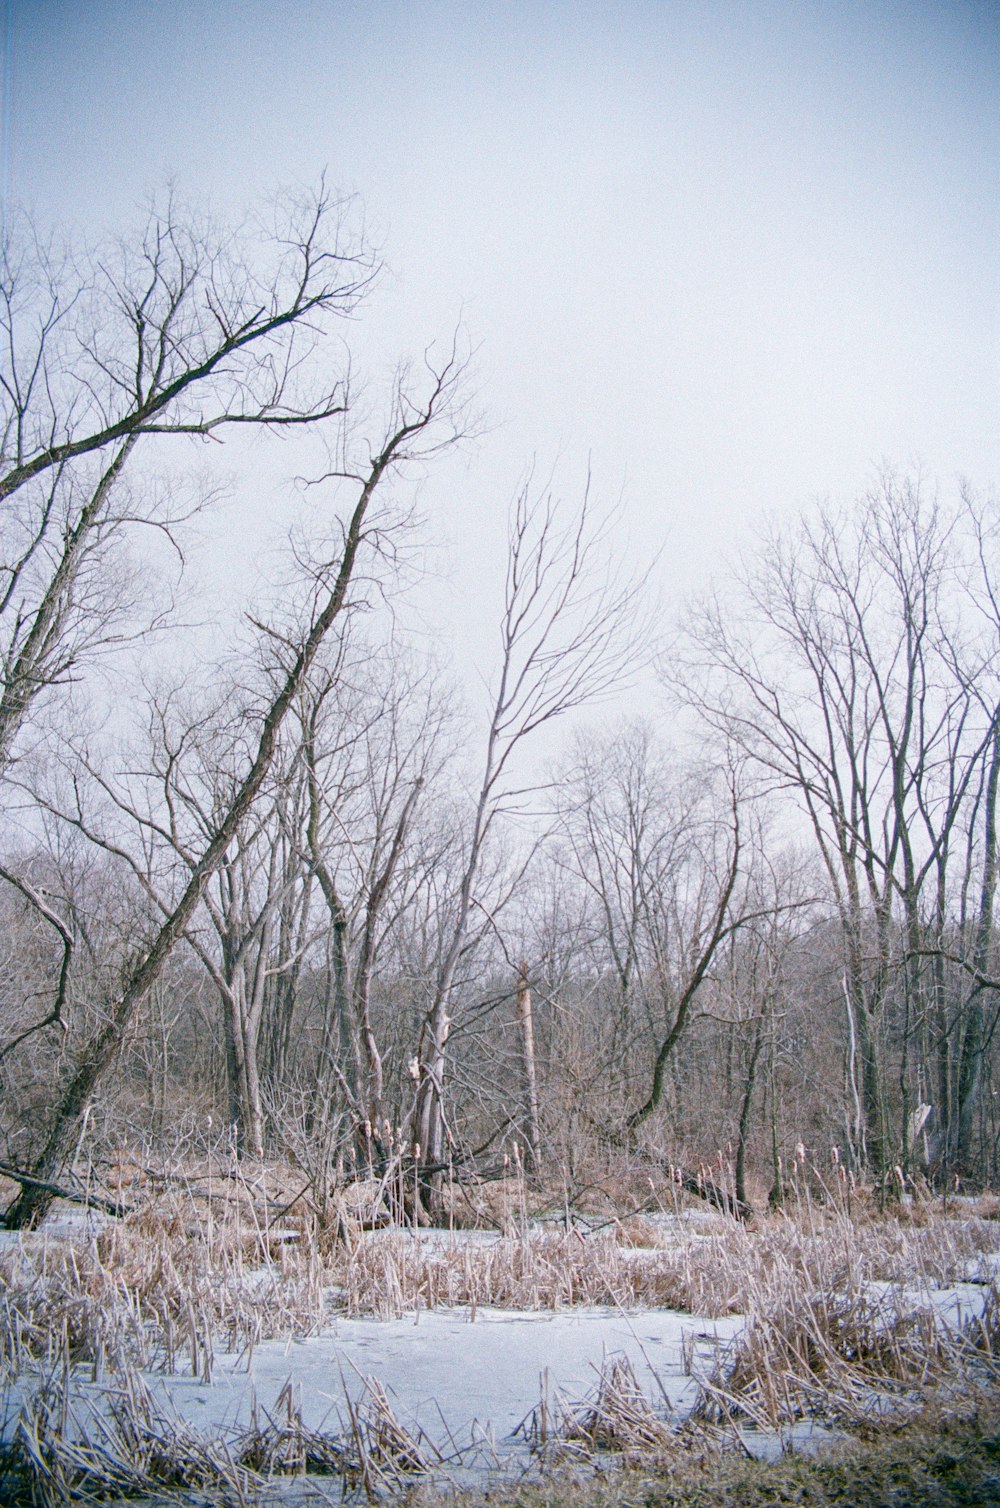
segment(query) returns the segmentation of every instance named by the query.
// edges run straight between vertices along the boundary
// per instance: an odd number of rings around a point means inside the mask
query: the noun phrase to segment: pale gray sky
[[[475,450],[428,480],[422,504],[454,547],[450,616],[472,640],[488,581],[499,580],[503,506],[532,455],[573,493],[590,457],[603,496],[623,495],[636,550],[666,548],[659,580],[667,600],[700,581],[764,511],[862,490],[880,463],[921,464],[947,487],[961,473],[983,486],[1000,482],[1000,192],[1000,10],[994,0],[920,3],[700,0],[575,0],[284,0],[0,0],[12,8],[13,51],[6,154],[10,194],[42,217],[112,228],[168,178],[225,213],[280,183],[329,181],[361,194],[394,275],[379,293],[371,349],[413,352],[451,332],[460,314],[478,351],[478,392],[493,428]]]

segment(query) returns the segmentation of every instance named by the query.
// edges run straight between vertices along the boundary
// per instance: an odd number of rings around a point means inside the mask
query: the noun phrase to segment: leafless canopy
[[[170,536],[199,502],[177,491],[160,496],[130,482],[135,449],[156,435],[219,438],[230,426],[280,427],[310,425],[344,413],[349,401],[347,357],[330,362],[330,338],[334,325],[354,312],[379,270],[350,202],[334,199],[323,186],[312,198],[277,204],[266,226],[261,220],[237,233],[218,229],[168,198],[152,208],[138,237],[74,254],[41,241],[28,225],[4,246],[0,266],[0,665],[0,772],[6,766],[33,704],[44,690],[73,676],[88,653],[113,638],[122,615],[122,582],[111,579],[117,544],[137,525],[153,525]]]

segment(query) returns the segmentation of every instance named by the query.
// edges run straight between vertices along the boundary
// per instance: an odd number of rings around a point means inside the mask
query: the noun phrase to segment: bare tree
[[[468,949],[477,889],[488,843],[500,819],[517,811],[528,793],[514,784],[514,757],[536,730],[619,687],[635,670],[645,652],[641,606],[642,582],[623,579],[607,560],[608,532],[594,521],[588,490],[580,507],[567,518],[550,494],[534,495],[529,483],[519,493],[512,508],[499,670],[486,737],[482,773],[465,837],[462,866],[430,1004],[422,1025],[417,1063],[417,1091],[412,1123],[413,1154],[421,1168],[424,1203],[433,1203],[434,1183],[443,1167],[448,1133],[445,1108],[447,1048],[454,1013],[453,994],[458,965]],[[479,899],[479,911],[488,920],[491,912]]]
[[[375,497],[408,462],[420,460],[454,439],[454,398],[461,365],[453,355],[429,371],[428,390],[418,398],[403,381],[397,386],[391,424],[377,451],[359,466],[341,459],[325,479],[339,486],[351,483],[356,491],[342,526],[339,545],[312,569],[307,618],[297,636],[273,628],[266,636],[274,651],[271,675],[256,714],[248,713],[248,751],[232,790],[196,854],[192,854],[181,892],[107,1006],[103,1025],[83,1047],[65,1086],[57,1097],[41,1147],[19,1196],[6,1214],[13,1228],[36,1223],[51,1202],[51,1179],[75,1141],[81,1116],[97,1084],[119,1052],[131,1020],[162,972],[172,952],[187,933],[213,876],[217,873],[271,772],[283,724],[302,691],[321,648],[349,604],[351,587],[361,559],[380,549],[382,519],[376,514]]]
[[[407,906],[416,871],[404,861],[418,800],[438,776],[451,751],[450,713],[432,671],[396,655],[379,659],[368,646],[354,651],[357,668],[347,674],[321,667],[303,698],[300,712],[302,749],[307,777],[306,853],[327,908],[332,957],[333,1004],[316,1073],[316,1094],[330,1094],[329,1067],[335,1061],[355,1127],[355,1147],[362,1164],[384,1160],[384,1051],[373,1016],[372,991],[385,934]],[[365,684],[351,687],[360,670]]]
[[[981,1106],[987,1049],[1000,1023],[997,988],[988,981],[997,974],[994,917],[998,870],[997,806],[1000,795],[1000,704],[995,699],[990,675],[974,672],[967,685],[992,733],[983,751],[978,787],[973,790],[966,827],[964,896],[967,885],[975,890],[971,919],[962,929],[969,935],[961,955],[963,964],[962,997],[957,1033],[951,1030],[943,1009],[939,1013],[940,1099],[949,1109],[944,1125],[946,1156],[963,1176],[973,1172],[976,1118]],[[996,553],[999,534],[995,506],[985,509],[967,488],[963,498],[967,518],[974,531],[978,569],[975,596],[994,632],[994,648],[1000,633],[1000,599],[996,577]],[[933,963],[938,993],[944,994],[944,947]],[[938,946],[946,941],[939,931]],[[978,867],[978,886],[972,875]]]
[[[0,776],[7,767],[30,711],[44,692],[77,676],[90,655],[123,633],[135,600],[112,578],[124,541],[144,524],[174,539],[176,527],[202,501],[177,486],[154,490],[135,480],[136,453],[157,436],[219,437],[234,427],[280,428],[313,424],[345,412],[349,399],[347,362],[330,378],[330,337],[335,323],[354,312],[378,271],[349,201],[334,199],[323,186],[308,201],[278,203],[269,227],[260,222],[236,234],[203,223],[171,198],[152,208],[140,236],[77,255],[58,253],[28,228],[4,245],[0,265],[0,664]]]
[[[260,1046],[265,1007],[277,979],[295,969],[305,938],[303,930],[308,918],[308,875],[299,857],[298,832],[303,804],[303,782],[284,738],[276,752],[270,776],[204,892],[196,926],[189,927],[184,936],[210,977],[222,1006],[228,1089],[228,1123],[234,1130],[239,1151],[263,1156],[265,1133]],[[224,707],[197,739],[188,740],[189,759],[182,764],[171,752],[161,763],[164,808],[169,815],[169,828],[162,829],[175,853],[187,863],[213,831],[239,777],[239,750],[244,736],[238,713]],[[197,825],[194,842],[177,830],[180,812]],[[297,920],[291,927],[280,925],[291,909]]]
[[[571,775],[562,794],[563,825],[575,871],[592,896],[600,931],[618,983],[620,1019],[609,1043],[613,1058],[626,1054],[637,1023],[652,1045],[652,1071],[645,1070],[644,1096],[625,1119],[631,1136],[661,1105],[668,1066],[688,1028],[697,999],[722,944],[757,911],[745,905],[741,885],[748,858],[747,827],[753,832],[753,820],[745,810],[737,770],[671,772],[655,749],[648,727],[634,726],[585,752],[575,779]],[[608,1062],[608,1082],[614,1082],[616,1067]]]
[[[804,815],[823,862],[842,930],[847,1038],[858,1047],[862,1142],[854,1153],[881,1174],[905,1148],[908,1045],[929,1008],[924,979],[916,965],[924,939],[922,906],[930,877],[936,875],[942,907],[947,903],[946,863],[950,844],[992,734],[993,712],[976,705],[970,689],[991,661],[980,637],[961,628],[964,567],[955,517],[924,501],[918,483],[888,478],[850,515],[825,511],[769,538],[725,592],[707,596],[693,610],[664,672],[681,697],[695,705],[706,722],[747,751],[771,789],[791,797]],[[902,1099],[898,1121],[892,1112],[888,1057],[889,1007],[900,999]]]
[[[653,931],[655,976],[666,1026],[655,1048],[648,1096],[630,1113],[626,1124],[631,1135],[660,1106],[667,1067],[686,1029],[697,998],[722,943],[748,919],[736,889],[746,862],[746,822],[736,770],[728,771],[726,819],[720,820],[714,813],[689,830],[690,850],[680,871],[665,876],[669,903],[660,925]]]

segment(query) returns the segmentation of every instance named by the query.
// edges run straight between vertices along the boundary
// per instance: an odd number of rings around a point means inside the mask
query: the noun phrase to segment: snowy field
[[[177,1411],[200,1428],[249,1424],[253,1405],[273,1414],[277,1397],[289,1379],[298,1390],[304,1422],[311,1428],[331,1429],[344,1414],[345,1392],[356,1401],[362,1397],[364,1377],[378,1378],[402,1424],[421,1431],[442,1451],[490,1440],[501,1455],[517,1446],[514,1433],[544,1396],[578,1401],[594,1389],[603,1363],[612,1355],[626,1355],[652,1402],[672,1413],[685,1413],[694,1402],[697,1387],[687,1369],[693,1352],[696,1366],[710,1366],[720,1345],[737,1333],[741,1322],[734,1318],[703,1322],[675,1313],[577,1310],[556,1314],[479,1310],[471,1322],[468,1311],[440,1310],[398,1320],[337,1319],[327,1333],[297,1341],[259,1343],[248,1366],[247,1357],[216,1356],[211,1385],[180,1377],[154,1379]]]
[[[432,1468],[451,1481],[484,1483],[488,1474],[522,1472],[531,1462],[531,1441],[594,1397],[613,1359],[624,1360],[658,1417],[675,1424],[686,1418],[699,1397],[699,1381],[720,1375],[748,1324],[740,1314],[703,1317],[666,1307],[581,1305],[531,1310],[480,1305],[426,1307],[416,1300],[397,1318],[349,1317],[343,1312],[343,1291],[332,1285],[320,1291],[318,1317],[308,1330],[274,1339],[254,1339],[231,1351],[202,1327],[199,1342],[172,1355],[173,1371],[158,1356],[136,1373],[157,1415],[206,1442],[222,1442],[222,1452],[259,1429],[279,1430],[294,1418],[298,1427],[331,1440],[347,1441],[377,1394]],[[912,1281],[871,1278],[853,1290],[878,1325],[890,1326],[911,1310],[929,1316],[931,1329],[958,1338],[982,1314],[1000,1267],[1000,1254],[980,1244],[991,1233],[985,1225],[975,1253],[960,1259],[957,1248],[933,1270],[929,1255],[938,1248],[916,1231],[926,1268],[911,1267]],[[57,1383],[68,1437],[94,1440],[130,1384],[106,1355],[69,1364],[55,1334],[50,1360],[8,1363],[1,1375],[0,1436],[12,1439],[22,1410],[46,1383]],[[698,1213],[692,1218],[664,1217],[659,1226],[660,1250],[623,1249],[618,1256],[625,1265],[655,1263],[682,1247],[708,1266],[717,1259],[713,1240],[733,1240],[733,1227],[719,1218]],[[43,1272],[42,1252],[92,1249],[103,1222],[73,1212],[57,1215],[40,1234],[0,1233],[0,1256],[22,1253]],[[485,1259],[502,1238],[485,1232],[391,1232],[363,1237],[373,1250],[381,1243],[454,1260],[464,1254]],[[792,1419],[778,1430],[754,1428],[752,1413],[739,1426],[742,1444],[761,1456],[831,1438],[823,1419]],[[243,1269],[233,1281],[248,1286],[254,1299],[287,1279],[281,1261]],[[318,1497],[334,1492],[335,1477],[298,1485]],[[4,1323],[13,1323],[10,1297],[0,1284]],[[287,1501],[292,1488],[287,1484],[264,1501]],[[807,1252],[817,1240],[806,1232],[800,1246]],[[42,1298],[47,1278],[39,1276],[36,1293]]]
[[[603,1365],[614,1357],[626,1357],[652,1405],[666,1417],[683,1418],[697,1397],[696,1374],[712,1369],[722,1349],[742,1328],[739,1317],[703,1319],[672,1311],[574,1307],[558,1312],[465,1307],[415,1311],[398,1319],[346,1318],[335,1313],[318,1334],[260,1342],[237,1353],[214,1350],[208,1363],[203,1352],[196,1375],[148,1370],[141,1374],[155,1397],[203,1434],[237,1435],[257,1419],[281,1417],[291,1387],[296,1408],[307,1428],[339,1435],[349,1427],[349,1405],[364,1401],[369,1378],[378,1380],[401,1424],[447,1459],[478,1460],[489,1466],[526,1458],[530,1417],[543,1400],[550,1411],[582,1401],[596,1389]],[[87,1413],[115,1391],[113,1374],[95,1378],[93,1367],[74,1368],[71,1393]],[[101,1223],[72,1214],[52,1220],[44,1237],[28,1237],[30,1243],[84,1240]],[[413,1238],[425,1246],[488,1246],[500,1238],[487,1232],[429,1232]],[[6,1387],[5,1432],[9,1437],[19,1408],[44,1374],[22,1374]],[[0,1248],[17,1246],[20,1237],[0,1231]]]

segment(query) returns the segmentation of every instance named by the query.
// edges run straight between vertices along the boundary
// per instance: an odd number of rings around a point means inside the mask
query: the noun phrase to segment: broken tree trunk
[[[526,1131],[528,1146],[528,1160],[531,1173],[537,1173],[540,1163],[541,1152],[532,1003],[526,963],[521,963],[517,991],[517,1020],[520,1036],[526,1117]]]

